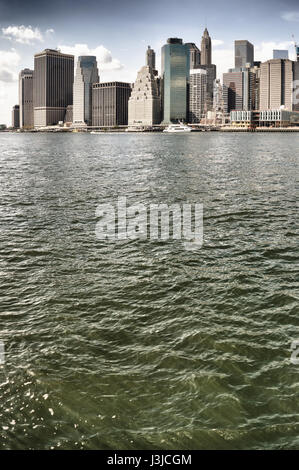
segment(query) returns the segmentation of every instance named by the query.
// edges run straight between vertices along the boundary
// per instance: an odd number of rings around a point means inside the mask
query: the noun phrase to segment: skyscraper
[[[211,38],[207,29],[206,27],[205,29],[202,37],[201,46],[201,64],[204,65],[211,65],[212,63],[212,45]]]
[[[151,126],[155,124],[159,124],[161,121],[161,103],[158,84],[152,68],[144,65],[138,73],[129,101],[128,110],[128,122],[129,126]]]
[[[155,70],[155,52],[152,48],[151,50],[151,46],[148,46],[148,48],[146,52],[146,65],[152,69],[153,70]]]
[[[273,59],[287,59],[289,58],[289,54],[288,50],[273,50]]]
[[[260,85],[260,110],[277,110],[283,105],[287,110],[292,111],[292,103],[293,105],[292,94],[293,77],[294,71],[293,62],[289,60],[279,59],[273,59],[261,64]]]
[[[19,105],[14,105],[12,111],[12,127],[16,129],[20,127],[19,110]]]
[[[109,82],[105,83],[101,83],[93,84],[92,89],[92,126],[99,127],[111,126],[111,127],[124,125],[128,125],[128,103],[131,92],[131,84],[122,82]]]
[[[176,122],[180,120],[187,120],[187,107],[190,60],[189,47],[182,42],[182,39],[174,38],[170,38],[162,48],[161,64],[162,76],[162,93],[163,115],[163,123],[167,124],[171,122]]]
[[[78,59],[73,90],[73,124],[76,126],[82,126],[91,125],[92,117],[92,85],[99,82],[99,77],[97,65],[97,61],[95,56],[79,56]]]
[[[33,109],[33,71],[29,69],[25,69],[20,72],[19,77],[19,96],[20,128],[29,128],[33,127],[34,122]]]
[[[248,111],[254,109],[255,103],[255,92],[256,76],[252,69],[249,67],[247,68],[230,70],[228,73],[223,74],[223,90],[224,112],[229,114],[232,110],[243,111],[241,110]]]
[[[57,50],[45,49],[44,51],[34,56],[34,91],[33,95],[34,99],[34,126],[39,127],[57,124],[59,121],[63,121],[64,119],[67,106],[73,104],[74,59],[73,55],[64,54]]]
[[[193,69],[198,68],[199,65],[200,67],[201,61],[201,53],[199,49],[196,45],[195,43],[186,43],[186,47],[187,45],[189,47],[190,57],[190,70]]]
[[[251,67],[252,65],[253,67],[254,59],[254,47],[249,41],[245,40],[236,40],[235,43],[235,68],[245,68],[249,63]]]
[[[207,89],[207,71],[203,69],[190,69],[190,77],[189,100],[189,123],[200,123],[203,114],[205,110],[206,97]]]

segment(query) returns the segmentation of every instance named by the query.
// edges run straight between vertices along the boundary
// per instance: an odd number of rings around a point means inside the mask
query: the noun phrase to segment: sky
[[[58,48],[63,52],[72,53],[76,56],[81,55],[97,55],[101,81],[114,80],[134,82],[137,72],[145,62],[145,52],[148,45],[155,49],[157,66],[160,71],[161,49],[168,37],[180,37],[186,42],[193,42],[200,46],[203,29],[207,27],[213,42],[213,51],[212,60],[217,66],[217,76],[221,79],[223,73],[234,66],[234,39],[247,39],[255,45],[255,59],[264,61],[272,58],[272,49],[290,49],[290,59],[294,58],[293,34],[299,44],[299,0],[204,0],[83,0],[31,0],[14,0],[6,1],[0,0],[0,124],[5,123],[10,126],[12,105],[18,104],[18,72],[24,68],[33,68],[34,54],[46,48]]]

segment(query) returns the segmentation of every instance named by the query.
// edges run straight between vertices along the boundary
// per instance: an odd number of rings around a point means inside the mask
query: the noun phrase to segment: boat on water
[[[100,131],[91,131],[90,134],[102,134],[102,132]]]
[[[185,124],[181,122],[180,122],[176,124],[170,124],[167,128],[163,130],[163,132],[172,133],[182,133],[191,132],[192,130],[192,128]]]

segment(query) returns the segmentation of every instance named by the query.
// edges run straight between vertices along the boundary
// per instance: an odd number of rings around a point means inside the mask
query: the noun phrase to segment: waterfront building
[[[273,59],[261,64],[260,83],[260,110],[278,109],[282,106],[287,110],[292,111],[293,94],[292,90],[294,70],[293,63],[292,61],[283,59]]]
[[[19,105],[14,105],[12,111],[12,127],[16,129],[20,127],[20,120]]]
[[[186,46],[188,46],[190,55],[190,70],[193,69],[195,69],[199,67],[201,63],[201,53],[199,49],[196,45],[195,43],[186,43]]]
[[[20,124],[20,128],[32,128],[34,124],[33,101],[33,70],[26,68],[21,71],[19,75],[19,104]]]
[[[92,85],[99,82],[99,76],[96,57],[94,56],[79,56],[78,59],[74,81],[73,92],[73,122],[74,126],[82,127],[83,126],[90,126],[92,121]]]
[[[68,105],[66,109],[65,118],[64,117],[64,122],[67,127],[70,127],[72,125],[73,121],[73,105]]]
[[[254,46],[249,41],[245,40],[236,40],[235,43],[235,68],[245,68],[249,66],[253,66],[254,60]]]
[[[33,90],[34,112],[34,127],[42,127],[50,125],[54,125],[61,121],[64,121],[67,106],[73,104],[74,59],[74,55],[64,54],[57,50],[46,49],[42,52],[34,55],[34,86]]]
[[[231,111],[230,116],[231,125],[235,127],[272,127],[276,128],[287,127],[299,127],[299,112],[288,111],[281,109],[274,109],[276,110],[253,111]]]
[[[183,43],[182,39],[174,38],[170,38],[162,48],[162,62],[161,66],[162,74],[162,90],[163,122],[164,124],[168,124],[172,122],[182,121],[186,121],[188,117],[187,103],[188,99],[189,68],[190,58],[189,47]]]
[[[155,124],[159,124],[161,121],[161,103],[157,79],[154,74],[154,69],[147,65],[142,67],[138,73],[137,78],[134,84],[131,95],[129,99],[128,110],[128,122],[129,126],[151,126]]]
[[[205,65],[208,66],[212,64],[212,43],[211,38],[207,29],[206,27],[205,29],[202,37],[201,46],[201,65]]]
[[[205,111],[205,107],[207,90],[207,71],[203,69],[191,69],[190,72],[190,77],[189,100],[189,123],[200,123],[202,116]]]
[[[288,50],[273,50],[273,59],[289,59],[289,54]]]
[[[115,82],[107,82],[105,83],[101,83],[93,84],[92,91],[92,126],[99,127],[105,127],[124,126],[128,124],[128,103],[131,93],[131,83]]]

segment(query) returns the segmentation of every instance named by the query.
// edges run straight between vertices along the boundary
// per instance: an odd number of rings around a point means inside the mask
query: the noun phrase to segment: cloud
[[[43,42],[43,36],[39,28],[33,28],[29,25],[30,26],[19,25],[21,26],[9,26],[6,28],[2,28],[3,36],[7,39],[23,44],[32,45],[35,41]]]
[[[16,81],[18,77],[17,69],[19,65],[20,61],[20,56],[14,48],[9,51],[5,51],[1,50],[0,53],[0,81],[5,83]]]
[[[293,11],[289,12],[286,12],[282,13],[281,17],[286,21],[291,22],[299,22],[299,11]]]
[[[46,34],[53,34],[55,32],[53,28],[48,29],[46,30]]]
[[[86,44],[76,44],[73,46],[59,45],[58,48],[62,52],[75,55],[77,59],[77,57],[81,55],[91,55],[97,57],[98,66],[100,71],[110,71],[119,70],[123,68],[123,66],[118,59],[113,58],[111,52],[102,45],[100,45],[92,49]]]
[[[212,45],[213,47],[217,47],[224,44],[224,41],[215,39],[212,39]]]

